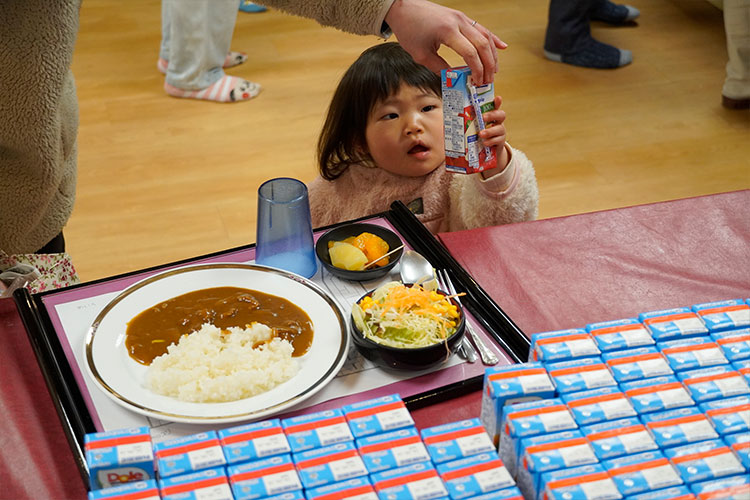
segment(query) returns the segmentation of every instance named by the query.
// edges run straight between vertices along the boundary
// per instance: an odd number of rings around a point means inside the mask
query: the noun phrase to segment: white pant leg
[[[208,87],[224,76],[222,67],[229,49],[239,7],[239,0],[163,0],[169,10],[167,17],[169,25],[168,48],[169,65],[166,80],[168,84],[187,90],[196,90]]]
[[[170,11],[170,7],[169,9],[170,1],[168,0],[162,0],[161,5],[161,38],[159,56],[162,59],[169,60],[170,28],[171,30]]]
[[[728,62],[726,68],[726,77],[723,88],[722,94],[727,97],[737,99],[750,98],[750,0],[724,0],[723,5],[728,57]]]

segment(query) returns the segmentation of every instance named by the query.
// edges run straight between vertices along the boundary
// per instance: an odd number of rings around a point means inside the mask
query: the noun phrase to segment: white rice
[[[298,362],[292,358],[293,348],[290,342],[274,337],[271,329],[265,325],[254,323],[247,328],[230,328],[223,331],[212,324],[204,324],[199,330],[188,335],[183,335],[179,342],[168,347],[168,352],[154,359],[147,371],[146,384],[153,392],[190,402],[226,402],[250,397],[267,391],[296,375],[298,371]]]

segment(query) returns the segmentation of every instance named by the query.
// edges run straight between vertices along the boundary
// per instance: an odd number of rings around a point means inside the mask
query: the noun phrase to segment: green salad
[[[389,282],[376,289],[371,295],[366,296],[352,307],[352,316],[356,325],[366,338],[384,345],[400,348],[420,348],[443,342],[455,332],[460,320],[460,314],[456,306],[445,296],[435,291],[426,289],[419,285],[405,286],[399,282]]]

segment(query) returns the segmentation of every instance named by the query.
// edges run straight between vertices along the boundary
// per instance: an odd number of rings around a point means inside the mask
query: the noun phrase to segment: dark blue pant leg
[[[547,51],[558,54],[568,54],[573,53],[580,49],[582,44],[591,37],[590,30],[590,13],[593,7],[602,0],[550,0],[548,20],[544,47]]]

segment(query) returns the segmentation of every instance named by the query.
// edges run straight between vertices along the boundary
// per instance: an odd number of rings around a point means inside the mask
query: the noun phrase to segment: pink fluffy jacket
[[[469,175],[449,172],[442,166],[424,177],[407,177],[395,175],[379,168],[354,164],[349,166],[341,176],[332,182],[319,177],[308,185],[313,226],[320,227],[386,211],[395,200],[401,200],[432,233],[453,231],[532,220],[538,215],[538,189],[533,165],[523,152],[510,147],[511,159],[503,172],[485,180],[478,173]]]

